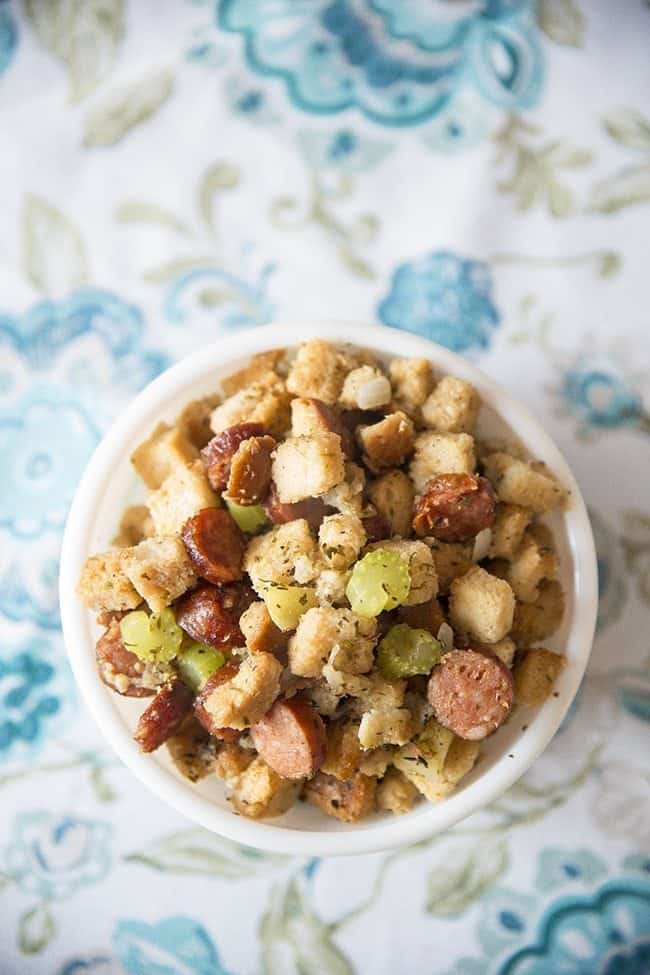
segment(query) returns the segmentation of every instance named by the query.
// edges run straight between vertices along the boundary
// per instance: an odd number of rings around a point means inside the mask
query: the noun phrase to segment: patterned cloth
[[[650,5],[644,1],[528,0],[157,0],[0,0],[0,624],[0,970],[3,975],[348,975],[355,973],[638,975],[650,971],[650,670],[648,612],[650,601],[650,362],[647,243],[650,194]],[[598,637],[586,680],[562,730],[528,776],[484,812],[414,847],[356,859],[300,861],[242,848],[193,827],[149,795],[108,751],[77,698],[62,646],[56,595],[57,559],[66,509],[83,468],[102,431],[133,394],[172,361],[226,331],[301,315],[377,321],[425,335],[468,355],[534,409],[571,461],[592,510],[599,553],[601,600]]]

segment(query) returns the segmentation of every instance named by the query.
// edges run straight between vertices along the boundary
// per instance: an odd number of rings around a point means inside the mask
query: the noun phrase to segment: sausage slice
[[[186,715],[190,711],[194,695],[190,689],[178,677],[166,682],[140,717],[134,736],[135,740],[139,743],[142,751],[147,753],[155,750],[177,731]]]
[[[482,530],[493,525],[496,515],[496,495],[489,480],[480,476],[461,473],[450,473],[437,476],[427,483],[425,493],[416,501],[413,522],[414,531],[420,536],[430,535],[444,542],[460,542],[474,537]]]
[[[217,727],[212,716],[205,706],[205,701],[216,688],[232,679],[237,674],[241,662],[232,660],[226,663],[209,677],[201,689],[194,702],[194,715],[204,728],[213,736],[225,742],[234,743],[240,738],[243,732],[235,729]]]
[[[227,486],[227,497],[238,504],[245,505],[255,504],[263,500],[267,496],[271,480],[272,464],[271,456],[276,444],[274,437],[266,436],[252,436],[242,442],[232,458]]]
[[[127,649],[122,638],[119,620],[123,614],[119,614],[119,618],[113,618],[104,634],[98,640],[96,646],[96,658],[99,675],[103,683],[119,694],[130,697],[143,697],[152,696],[155,692],[153,688],[143,686],[142,676],[145,670],[145,663],[133,653]]]
[[[224,651],[243,646],[245,641],[238,622],[240,616],[246,607],[247,587],[220,587],[205,584],[181,598],[174,606],[177,624],[195,640]]]
[[[261,437],[267,432],[261,423],[242,423],[227,429],[213,437],[201,451],[201,456],[209,482],[213,489],[218,492],[225,490],[229,480],[232,460],[242,442],[253,436]]]
[[[514,696],[513,680],[510,670],[496,655],[489,651],[469,648],[453,650],[443,656],[440,662],[434,669],[428,682],[427,695],[437,721],[461,738],[474,741],[480,740],[493,733],[507,718],[512,708]]]
[[[246,543],[243,535],[227,511],[217,508],[206,508],[187,520],[182,529],[181,536],[188,554],[195,567],[198,574],[209,582],[216,584],[231,582],[240,579],[242,575],[242,563]]]
[[[325,758],[327,744],[325,726],[318,712],[305,700],[297,696],[286,700],[277,700],[264,717],[252,727],[250,733],[254,744],[259,754],[269,766],[284,778],[295,779],[311,777],[319,770]]]
[[[275,524],[281,524],[298,519],[306,519],[312,532],[318,530],[325,516],[332,513],[334,509],[327,505],[319,498],[309,498],[293,503],[286,503],[280,502],[272,485],[270,493],[264,505],[267,516]]]

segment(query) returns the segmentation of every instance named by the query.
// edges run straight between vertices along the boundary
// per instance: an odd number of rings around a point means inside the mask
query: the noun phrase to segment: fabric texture
[[[176,0],[0,0],[0,970],[3,975],[351,975],[355,973],[641,975],[650,971],[650,654],[648,636],[650,597],[650,360],[647,241],[650,212],[650,5],[642,0],[460,0],[223,0],[219,3]],[[231,330],[300,316],[376,321],[430,337],[472,359],[534,410],[572,464],[592,513],[601,572],[599,630],[587,677],[561,731],[527,776],[496,803],[444,835],[386,854],[334,860],[293,859],[246,849],[195,828],[149,795],[108,750],[79,700],[65,657],[56,594],[58,553],[67,507],[88,457],[105,428],[136,392],[175,359]]]

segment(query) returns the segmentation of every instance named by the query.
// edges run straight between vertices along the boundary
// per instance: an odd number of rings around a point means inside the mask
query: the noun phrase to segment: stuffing
[[[229,680],[220,684],[206,694],[202,701],[203,706],[215,727],[224,728],[244,729],[256,723],[269,709],[279,693],[282,665],[271,653],[257,653],[244,658],[236,674]]]
[[[141,598],[146,601],[152,612],[159,612],[188,590],[197,580],[195,569],[180,538],[174,537],[153,537],[142,541],[138,545],[123,550],[122,557],[123,570],[128,579]]]
[[[419,793],[417,788],[397,769],[393,767],[388,769],[385,775],[378,784],[376,798],[378,809],[391,812],[396,815],[408,812],[412,807]]]
[[[120,548],[136,545],[145,538],[154,534],[153,523],[148,508],[144,505],[132,505],[125,510],[120,520],[119,531],[113,541],[113,545]]]
[[[517,599],[523,602],[533,602],[538,598],[540,582],[545,579],[551,580],[556,579],[559,569],[559,561],[554,549],[552,533],[544,524],[535,524],[526,530],[523,539],[510,561],[505,577],[509,583]]]
[[[384,374],[378,369],[368,365],[362,365],[347,374],[338,401],[342,408],[348,410],[358,409],[363,410],[373,410],[388,404],[391,400],[392,391],[390,382]]]
[[[426,542],[430,547],[438,579],[438,590],[440,594],[447,594],[454,579],[467,573],[473,566],[472,552],[473,543],[456,542],[446,543],[433,538],[427,538]]]
[[[321,524],[318,535],[321,552],[326,563],[333,568],[339,570],[349,568],[357,558],[366,541],[366,534],[362,523],[359,517],[353,514],[338,513],[334,515],[326,516]]]
[[[384,468],[397,466],[401,465],[413,450],[415,435],[413,422],[403,411],[398,411],[389,414],[381,420],[373,424],[359,427],[356,435],[364,455],[364,461],[370,470],[378,471]]]
[[[377,510],[385,519],[391,530],[391,534],[406,537],[411,534],[413,513],[414,491],[413,483],[408,475],[401,470],[395,469],[387,471],[368,485],[368,493],[370,500]]]
[[[527,650],[522,659],[518,661],[513,671],[516,703],[534,706],[542,705],[551,692],[557,678],[562,671],[566,664],[566,658],[545,648],[538,647]]]
[[[274,452],[272,467],[272,475],[277,495],[281,502],[288,503],[300,501],[306,498],[321,496],[345,479],[345,463],[340,438],[337,434],[327,433],[318,436],[304,437],[291,437],[280,443]]]
[[[341,412],[335,407],[330,406],[317,399],[311,399],[296,397],[291,402],[291,437],[317,436],[329,433],[338,435],[341,439],[341,446],[345,456],[350,456],[354,449],[354,443],[352,435],[344,423]]]
[[[516,603],[511,631],[510,635],[519,646],[528,646],[533,643],[547,639],[559,628],[563,618],[565,605],[564,595],[560,583],[554,580],[543,580],[539,586],[539,594],[533,603],[525,603],[520,601]]]
[[[179,467],[184,468],[198,458],[198,450],[178,427],[172,427],[165,423],[159,423],[149,438],[139,445],[131,456],[131,464],[149,489],[156,489]]]
[[[77,589],[77,593],[86,606],[99,612],[118,612],[133,609],[141,603],[142,598],[126,575],[123,560],[123,550],[116,549],[86,558]]]
[[[431,719],[424,731],[415,741],[408,744],[399,750],[394,758],[394,765],[428,800],[436,802],[452,792],[458,781],[471,770],[478,756],[480,747],[478,743],[457,738],[450,732]]]
[[[400,621],[414,628],[425,629],[431,632],[433,636],[437,636],[440,626],[446,622],[444,613],[440,604],[435,597],[425,602],[412,606],[402,605],[397,610]]]
[[[163,481],[162,485],[147,496],[146,505],[150,512],[155,534],[159,536],[176,535],[180,533],[186,521],[206,508],[219,506],[219,499],[210,486],[201,461],[197,460],[188,466],[179,466]]]
[[[493,644],[486,644],[485,647],[497,656],[510,668],[512,668],[517,647],[515,641],[509,637],[505,637]]]
[[[350,779],[341,781],[320,771],[315,777],[307,782],[304,791],[304,796],[307,801],[321,809],[325,813],[344,822],[354,822],[367,816],[375,809],[376,779],[358,773]]]
[[[484,461],[485,474],[492,482],[499,500],[524,507],[538,513],[548,512],[564,505],[566,501],[566,492],[550,473],[545,470],[536,470],[531,464],[502,452],[498,452],[488,456]]]
[[[231,802],[236,810],[249,818],[257,819],[269,816],[278,816],[287,811],[297,799],[301,786],[300,781],[282,778],[259,757],[255,757],[232,785]]]
[[[406,682],[401,680],[388,681],[377,672],[367,675],[354,675],[335,669],[329,661],[322,667],[322,675],[333,692],[340,697],[347,695],[355,699],[350,705],[350,711],[359,717],[366,711],[373,707],[378,707],[383,709],[398,708],[402,707],[406,690]]]
[[[421,358],[393,360],[390,365],[390,378],[393,386],[394,398],[399,407],[410,416],[415,419],[419,418],[422,406],[433,388],[434,380],[431,364],[427,359]]]
[[[366,480],[364,470],[353,462],[346,462],[345,467],[345,475],[342,481],[322,496],[323,503],[335,509],[342,513],[361,516],[363,509],[363,496]]]
[[[358,733],[360,743],[364,749],[371,749],[386,745],[405,745],[411,738],[415,730],[414,719],[411,711],[407,708],[373,708],[362,715]]]
[[[243,566],[250,577],[253,587],[262,598],[268,589],[268,583],[293,585],[309,583],[317,577],[319,570],[319,550],[305,519],[297,519],[277,526],[270,531],[252,539],[246,549]]]
[[[457,578],[451,584],[449,607],[450,620],[453,627],[474,637],[480,641],[488,643],[495,643],[507,635],[512,626],[515,606],[515,598],[510,586],[505,580],[499,579],[477,565],[464,575]]]
[[[496,518],[491,530],[492,532],[489,556],[493,558],[502,558],[511,559],[522,541],[526,529],[530,523],[532,515],[530,511],[520,506],[502,502],[497,505]]]
[[[231,427],[246,422],[260,422],[270,433],[280,435],[288,428],[290,421],[289,399],[282,380],[275,376],[273,384],[254,382],[230,396],[211,413],[210,424],[212,432],[218,434]]]
[[[342,781],[352,778],[359,771],[364,753],[359,740],[359,723],[346,719],[330,722],[327,729],[327,748],[326,757],[321,769],[325,774],[333,776]]]
[[[394,746],[385,746],[363,752],[363,757],[360,764],[359,769],[364,775],[380,778],[385,775],[387,770],[392,763],[395,750]]]
[[[424,542],[413,540],[389,539],[375,542],[368,546],[369,551],[380,548],[398,554],[407,563],[411,578],[411,585],[409,593],[403,605],[415,605],[426,602],[436,595],[438,591],[438,583],[435,565],[430,548]]]
[[[344,604],[347,600],[346,594],[346,590],[351,574],[351,569],[344,570],[322,569],[319,574],[316,580],[315,587],[316,596],[320,605],[332,605],[336,606]]]
[[[288,647],[289,668],[295,675],[309,677],[320,676],[326,663],[330,658],[330,665],[334,670],[352,674],[364,673],[372,667],[376,627],[376,620],[365,620],[348,609],[329,607],[313,607],[301,616],[295,634],[291,637]]]
[[[424,432],[417,436],[415,443],[415,452],[409,471],[416,493],[420,494],[424,493],[428,481],[439,474],[452,473],[473,473],[476,465],[473,437],[465,433],[442,433]]]
[[[281,365],[281,361],[286,353],[285,349],[275,349],[255,354],[246,366],[225,378],[220,382],[226,396],[229,397],[254,383],[258,383],[264,386],[273,387],[281,380],[278,370]]]
[[[244,749],[240,744],[227,742],[218,748],[214,768],[215,775],[225,781],[228,786],[232,786],[250,765],[255,757],[255,753],[248,749]]]
[[[346,375],[352,367],[349,357],[341,350],[327,342],[319,340],[312,340],[301,345],[289,371],[286,382],[287,391],[297,396],[318,398],[329,405],[335,404],[340,395]]]
[[[259,601],[253,603],[244,611],[239,620],[239,625],[245,639],[247,649],[252,653],[266,652],[275,654],[279,659],[286,658],[286,651],[288,636],[274,624],[270,616],[265,602]]]
[[[182,435],[200,451],[209,441],[213,435],[210,424],[210,419],[212,414],[221,401],[221,397],[217,394],[213,394],[192,401],[183,409],[176,419],[175,425],[181,431]]]
[[[191,713],[185,720],[178,731],[165,742],[173,763],[182,775],[192,782],[198,782],[215,771],[218,746],[217,740],[208,733]]]
[[[422,406],[422,414],[425,424],[435,430],[444,433],[473,433],[480,407],[480,399],[476,390],[471,384],[451,376],[444,376]]]

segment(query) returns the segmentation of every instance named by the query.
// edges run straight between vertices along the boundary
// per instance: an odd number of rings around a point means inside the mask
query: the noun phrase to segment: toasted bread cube
[[[410,466],[410,474],[417,494],[423,493],[429,480],[438,475],[448,473],[473,473],[476,467],[473,438],[465,433],[442,433],[424,432],[417,437],[415,444],[415,454]]]
[[[259,383],[270,387],[275,385],[280,379],[277,369],[286,351],[282,349],[275,349],[255,354],[246,366],[223,379],[221,385],[227,397],[231,396],[237,392],[248,387],[253,383]]]
[[[300,791],[301,783],[281,777],[258,756],[247,767],[233,785],[231,801],[237,811],[248,818],[256,819],[280,815],[286,812],[294,803]]]
[[[504,580],[499,579],[478,566],[475,566],[464,575],[457,578],[452,582],[449,606],[450,620],[453,627],[483,642],[496,643],[508,634],[512,626],[515,603],[515,597],[509,584]]]
[[[345,429],[340,412],[336,407],[329,406],[320,400],[297,397],[291,400],[291,437],[308,436],[316,436],[329,433],[341,434]],[[347,434],[346,441],[351,441],[351,434]],[[343,443],[343,448],[347,445]]]
[[[195,583],[197,578],[194,568],[181,539],[177,537],[155,537],[144,540],[134,547],[123,550],[123,562],[124,572],[141,598],[145,600],[153,612],[159,612],[169,605]]]
[[[239,744],[227,742],[219,746],[216,757],[214,771],[216,776],[224,780],[228,786],[233,786],[242,774],[246,770],[256,757],[254,751],[242,748]]]
[[[185,467],[199,457],[197,449],[178,427],[172,427],[165,423],[159,423],[149,438],[139,445],[131,456],[131,462],[136,472],[150,489],[156,489],[179,467]]]
[[[444,376],[433,391],[428,397],[422,408],[422,414],[425,424],[438,432],[457,433],[473,433],[480,407],[480,399],[476,390],[472,385],[460,379],[450,376]]]
[[[523,461],[501,451],[488,456],[485,461],[485,474],[493,484],[499,500],[524,507],[538,513],[548,512],[562,506],[566,500],[566,492],[553,476],[545,470],[538,470],[529,462]]]
[[[337,606],[345,604],[347,601],[346,590],[352,571],[351,569],[340,570],[330,569],[322,569],[319,572],[315,585],[316,596],[320,605],[329,606]]]
[[[391,812],[396,815],[408,812],[412,807],[419,795],[418,789],[397,769],[393,767],[388,769],[378,785],[376,798],[378,809]]]
[[[210,486],[201,460],[197,460],[189,466],[179,466],[168,476],[160,487],[148,495],[146,504],[150,512],[156,536],[176,535],[180,533],[186,521],[203,509],[219,506],[219,499]]]
[[[389,373],[393,388],[395,400],[403,410],[413,418],[419,418],[422,406],[433,388],[434,380],[431,364],[426,358],[410,358],[408,359],[397,359],[390,362]]]
[[[566,664],[566,658],[545,648],[537,647],[529,649],[515,667],[513,673],[515,692],[515,699],[517,703],[533,706],[540,706],[548,697],[558,676]]]
[[[371,501],[379,513],[385,518],[391,529],[391,534],[407,537],[411,534],[412,526],[414,492],[413,483],[406,473],[400,470],[389,470],[369,484],[368,493]]]
[[[411,742],[398,751],[394,759],[394,766],[428,799],[434,802],[444,798],[452,792],[461,778],[469,772],[475,763],[480,750],[479,743],[458,738],[450,734],[451,739],[442,733],[439,741],[424,736],[424,741]]]
[[[358,735],[359,725],[357,721],[343,720],[330,722],[327,728],[327,748],[326,757],[322,767],[323,772],[340,780],[345,781],[353,777],[359,770],[364,754]]]
[[[359,769],[364,775],[372,776],[376,778],[380,778],[385,775],[388,768],[392,763],[395,750],[395,746],[384,746],[370,751],[363,752],[363,757]]]
[[[328,505],[343,513],[361,515],[363,511],[363,494],[366,481],[364,469],[352,462],[346,462],[344,479],[323,495],[322,500]]]
[[[506,637],[501,640],[493,644],[485,644],[486,648],[497,656],[510,668],[512,668],[517,647],[515,641],[510,637]]]
[[[233,394],[214,410],[211,415],[210,424],[213,433],[218,434],[231,427],[246,422],[259,422],[271,433],[281,435],[288,428],[290,420],[289,398],[282,381],[277,377],[274,384],[255,382]]]
[[[301,616],[295,633],[290,639],[288,649],[289,665],[291,672],[299,676],[310,677],[320,676],[329,657],[330,665],[336,670],[351,674],[362,674],[371,669],[374,661],[373,654],[377,622],[361,618],[348,609],[322,606],[309,609]]]
[[[213,436],[210,424],[210,419],[212,414],[221,401],[219,394],[215,393],[189,402],[176,418],[175,425],[181,432],[183,436],[199,450],[203,448]]]
[[[148,508],[144,505],[131,505],[124,511],[120,520],[119,531],[113,541],[113,545],[120,548],[136,545],[145,538],[154,534],[153,523]]]
[[[263,597],[270,583],[291,585],[295,584],[300,585],[311,582],[317,577],[319,570],[319,552],[305,519],[298,519],[280,525],[265,533],[252,539],[245,552],[243,567],[250,577],[253,587],[258,594]]]
[[[565,602],[563,591],[559,582],[555,580],[543,580],[539,587],[539,595],[533,603],[516,602],[511,635],[519,646],[527,646],[531,644],[548,638],[560,627],[564,613]]]
[[[357,515],[340,513],[324,517],[319,530],[319,543],[322,554],[328,565],[335,569],[345,569],[351,566],[356,560],[366,541],[366,532],[360,519]]]
[[[416,727],[413,715],[408,708],[386,708],[376,707],[362,714],[358,734],[361,745],[365,750],[387,745],[405,745],[416,731]]]
[[[340,437],[335,434],[330,433],[309,437],[292,437],[280,443],[274,453],[272,466],[273,478],[279,500],[284,503],[297,502],[309,497],[317,497],[325,493],[345,479],[345,463]]]
[[[375,542],[368,546],[369,550],[382,549],[398,554],[407,563],[411,578],[411,585],[409,593],[404,605],[411,606],[426,602],[436,595],[438,591],[438,581],[434,562],[431,551],[425,542],[413,540],[389,539]]]
[[[506,577],[514,592],[517,599],[526,602],[534,602],[539,594],[539,583],[544,579],[556,579],[559,571],[559,561],[553,547],[553,538],[549,529],[544,524],[535,524],[526,530],[524,537],[519,547],[510,561]]]
[[[312,703],[316,709],[322,716],[331,718],[335,716],[341,701],[341,696],[335,692],[324,678],[310,679],[307,687],[303,692],[306,699]]]
[[[323,340],[314,339],[302,344],[290,368],[286,383],[288,391],[296,396],[317,398],[330,405],[336,404],[341,392],[346,374],[352,367],[349,358],[337,347]]]
[[[323,668],[322,675],[333,692],[340,697],[347,695],[355,699],[351,711],[359,717],[374,706],[386,709],[403,707],[405,694],[407,685],[405,680],[387,681],[377,672],[364,675],[356,675],[336,670],[329,661]]]
[[[99,612],[118,612],[133,609],[143,601],[126,574],[123,562],[123,550],[115,549],[86,559],[77,588],[77,592],[84,604],[90,608]]]
[[[356,409],[367,410],[376,409],[387,404],[391,401],[392,392],[389,380],[379,369],[369,365],[362,365],[349,372],[345,379],[338,401],[341,408],[349,410]]]
[[[452,543],[445,543],[433,538],[427,538],[427,542],[430,546],[433,559],[438,579],[438,590],[440,594],[447,594],[454,579],[467,573],[474,563],[472,557],[473,543],[456,542]]]
[[[491,530],[492,535],[489,553],[490,558],[503,558],[508,559],[512,558],[523,538],[525,531],[531,520],[531,512],[521,506],[501,502],[497,505],[496,518]]]
[[[265,601],[254,602],[244,611],[239,620],[239,625],[245,639],[247,649],[252,653],[266,652],[275,654],[280,658],[285,654],[288,640],[288,634],[279,629],[271,619]]]
[[[256,653],[244,658],[238,671],[231,679],[214,688],[205,698],[202,705],[211,717],[215,727],[225,727],[243,730],[258,722],[269,709],[280,692],[280,678],[283,668],[281,663],[270,653]]]
[[[357,433],[359,443],[364,453],[364,459],[367,466],[374,471],[401,465],[413,450],[415,439],[415,432],[413,422],[403,411],[399,410],[389,414],[376,423],[359,427]]]
[[[344,782],[325,774],[321,771],[305,785],[304,796],[306,800],[319,808],[325,813],[344,822],[355,822],[368,816],[375,809],[376,779],[359,773]]]
[[[215,771],[218,743],[197,720],[191,712],[186,718],[178,731],[167,739],[166,745],[173,763],[183,776],[193,782],[198,782]]]

